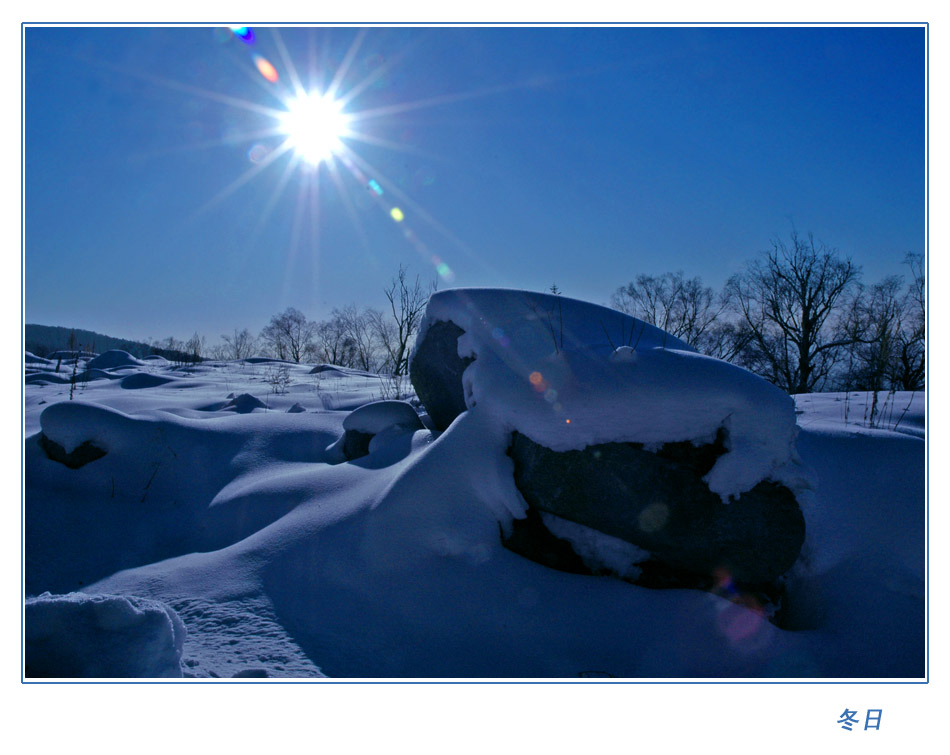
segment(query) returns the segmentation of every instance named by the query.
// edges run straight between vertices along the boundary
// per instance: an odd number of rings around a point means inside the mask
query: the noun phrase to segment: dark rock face
[[[545,566],[562,571],[579,574],[590,574],[594,573],[584,563],[582,558],[576,553],[569,542],[557,537],[547,529],[535,507],[528,507],[526,518],[513,521],[510,534],[503,538],[503,544],[510,550]]]
[[[95,445],[90,441],[86,441],[78,446],[71,452],[67,453],[62,445],[50,439],[46,435],[41,433],[39,437],[39,443],[51,460],[61,463],[72,469],[77,469],[106,455],[106,451]]]
[[[458,415],[466,410],[462,384],[462,374],[473,358],[459,358],[458,353],[458,338],[466,332],[452,322],[442,321],[431,324],[421,341],[416,344],[409,363],[410,379],[416,392],[438,432],[444,431]]]
[[[688,442],[666,444],[655,453],[636,443],[605,443],[577,451],[555,452],[516,432],[508,452],[515,464],[515,484],[529,505],[624,540],[651,552],[657,567],[673,575],[693,575],[700,580],[721,573],[744,585],[770,584],[788,570],[799,556],[805,533],[804,518],[792,492],[776,482],[764,481],[727,505],[701,480],[725,449],[722,430],[714,443],[697,447]]]
[[[250,413],[255,409],[260,408],[267,408],[265,403],[251,394],[245,393],[231,399],[223,408],[229,410],[233,409],[237,413],[241,414]]]
[[[344,457],[351,461],[368,455],[370,443],[376,435],[386,432],[407,432],[411,433],[425,428],[419,417],[408,402],[391,400],[373,402],[353,410],[343,422],[344,432],[342,443]]]
[[[345,430],[343,438],[343,452],[346,459],[351,461],[368,455],[370,442],[375,435],[372,433],[367,433],[355,430]]]

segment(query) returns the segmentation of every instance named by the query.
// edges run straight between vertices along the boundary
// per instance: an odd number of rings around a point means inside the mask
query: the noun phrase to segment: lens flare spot
[[[641,530],[650,533],[655,532],[665,527],[669,517],[669,509],[667,505],[661,502],[654,502],[645,507],[640,513],[638,517],[638,524]]]
[[[259,72],[265,79],[271,83],[276,83],[279,78],[278,74],[274,66],[265,58],[258,54],[254,54],[253,60]]]
[[[253,30],[249,27],[245,27],[229,27],[234,35],[241,39],[243,41],[248,44],[253,44],[255,40],[255,36]]]
[[[536,371],[529,374],[529,381],[532,385],[536,387],[540,386],[543,382],[543,377],[541,373]]]
[[[547,402],[552,404],[556,402],[558,394],[556,390],[552,388],[550,388],[545,392],[544,397]]]
[[[566,424],[571,424],[571,418],[570,420],[569,418],[565,420]]]
[[[384,192],[382,188],[379,184],[375,179],[370,179],[368,183],[368,187],[378,196],[382,196]]]
[[[447,281],[451,282],[455,277],[454,273],[447,264],[443,262],[437,266],[436,270],[439,276]]]
[[[753,640],[762,628],[766,620],[754,606],[746,606],[739,604],[731,604],[722,611],[717,620],[720,631],[730,640],[733,645],[746,644]]]
[[[270,151],[267,147],[261,144],[255,144],[248,150],[248,158],[250,162],[257,164],[261,162],[266,158]]]
[[[390,214],[393,220],[398,223],[403,221],[405,216],[402,210],[398,207],[394,207],[390,210]]]

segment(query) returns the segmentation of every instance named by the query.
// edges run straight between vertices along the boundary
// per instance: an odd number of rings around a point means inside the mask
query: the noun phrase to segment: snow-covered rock
[[[239,414],[251,413],[256,409],[266,409],[267,405],[261,400],[249,393],[243,393],[232,398],[222,409],[232,411]]]
[[[86,367],[92,368],[105,369],[133,366],[140,366],[144,364],[142,361],[134,357],[126,351],[117,349],[107,351],[90,360]]]
[[[343,422],[344,434],[342,438],[342,449],[346,460],[354,460],[370,453],[372,441],[376,436],[383,435],[387,437],[423,429],[425,429],[418,415],[408,402],[393,400],[383,400],[364,405],[351,412]]]
[[[138,597],[73,593],[58,596],[45,593],[35,598],[27,599],[25,605],[25,673],[27,677],[182,677],[180,662],[186,632],[184,626],[175,612],[162,602]]]
[[[784,573],[797,560],[804,537],[804,520],[793,491],[805,485],[794,451],[796,428],[793,399],[747,370],[696,353],[688,345],[659,329],[621,313],[558,296],[486,289],[455,289],[432,294],[410,364],[417,393],[441,430],[463,409],[479,412],[511,436],[516,485],[528,504],[647,549],[666,567],[702,575],[725,569],[745,584],[768,583]]]
[[[725,501],[746,492],[765,479],[774,479],[794,488],[804,483],[794,455],[795,424],[794,403],[784,392],[750,372],[723,361],[695,353],[688,345],[659,329],[614,310],[558,296],[494,289],[456,289],[437,292],[430,297],[411,364],[418,369],[430,329],[438,323],[452,322],[465,333],[457,338],[457,357],[474,359],[462,373],[462,391],[467,409],[479,406],[500,425],[554,451],[579,450],[598,443],[635,442],[651,447],[679,441],[709,442],[721,428],[727,432],[726,450],[706,476],[708,487]],[[427,388],[416,385],[418,395],[425,405]]]

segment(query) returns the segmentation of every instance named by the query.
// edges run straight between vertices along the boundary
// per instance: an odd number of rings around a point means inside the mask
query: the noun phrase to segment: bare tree
[[[752,350],[759,358],[758,372],[791,393],[811,393],[821,386],[841,356],[842,348],[855,342],[853,336],[848,334],[842,305],[858,282],[860,271],[849,258],[841,259],[836,251],[815,242],[810,233],[806,240],[793,231],[790,244],[776,240],[762,258],[750,262],[744,272],[733,276],[727,285],[741,319],[750,331]]]
[[[190,356],[191,361],[196,363],[201,361],[206,349],[206,345],[205,338],[196,331],[189,340],[185,343],[184,347]]]
[[[360,310],[354,305],[349,305],[340,309],[333,309],[332,316],[336,318],[351,347],[353,363],[351,366],[368,371],[374,370],[379,366],[378,343],[377,329],[375,324],[380,316],[379,310],[367,308]]]
[[[845,389],[879,391],[888,387],[896,359],[907,300],[902,277],[895,275],[869,287],[861,286],[850,307],[848,318],[848,333],[854,341],[848,353],[848,366],[845,376]]]
[[[240,331],[235,328],[231,336],[226,335],[222,335],[224,346],[224,354],[227,359],[238,360],[242,360],[252,356],[257,347],[257,341],[247,328]]]
[[[355,366],[357,348],[353,339],[347,330],[346,324],[338,310],[332,310],[330,319],[317,323],[315,344],[313,351],[314,357],[319,361],[345,367],[351,367]]]
[[[308,352],[312,350],[314,337],[316,333],[317,324],[307,319],[305,315],[294,307],[289,307],[283,313],[273,316],[268,325],[261,331],[261,339],[274,353],[279,359],[289,359],[295,362],[299,363]]]
[[[903,315],[897,335],[897,345],[891,378],[897,388],[905,390],[919,390],[925,388],[926,376],[926,302],[924,262],[922,254],[908,253],[905,257],[905,262],[910,268],[913,279],[909,287],[904,303]]]
[[[712,288],[704,286],[700,277],[686,279],[682,271],[654,276],[640,274],[635,280],[619,288],[611,297],[611,304],[614,308],[652,324],[681,339],[705,353],[725,359],[736,348],[734,336],[737,329],[720,324],[717,328],[717,320],[728,306],[728,297],[725,293],[717,295]]]
[[[381,314],[374,318],[374,328],[385,353],[386,365],[393,376],[408,374],[408,363],[409,351],[418,328],[429,297],[436,287],[434,282],[426,286],[421,283],[418,275],[412,283],[407,280],[407,269],[400,264],[398,274],[384,292],[389,303],[391,319]]]

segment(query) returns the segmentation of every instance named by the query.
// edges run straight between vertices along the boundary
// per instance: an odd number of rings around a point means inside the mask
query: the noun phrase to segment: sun
[[[350,118],[343,111],[343,103],[329,96],[310,91],[286,102],[286,111],[279,117],[280,131],[287,135],[287,147],[292,148],[301,159],[314,166],[326,161],[343,150],[342,138],[348,135]]]

